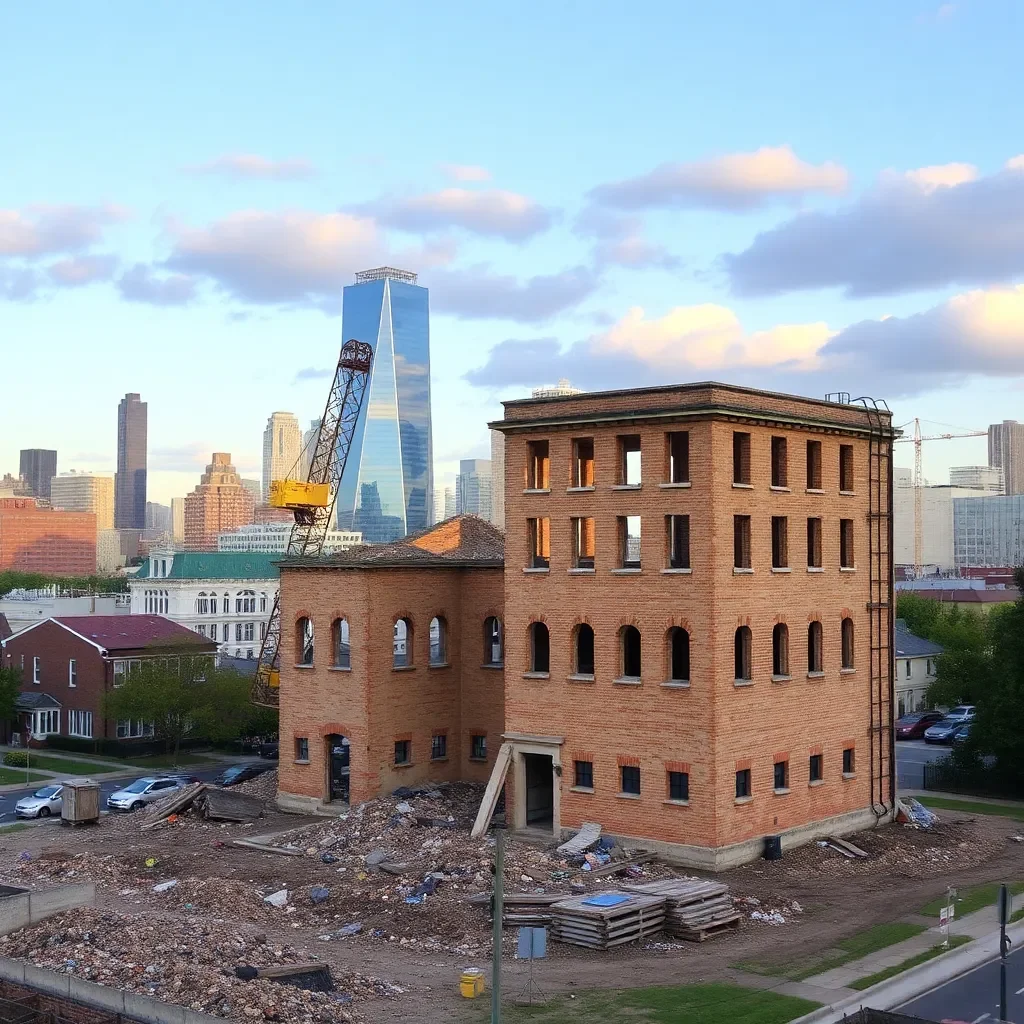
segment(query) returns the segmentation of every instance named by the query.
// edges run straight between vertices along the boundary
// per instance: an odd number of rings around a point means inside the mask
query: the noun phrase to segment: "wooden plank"
[[[277,978],[310,973],[323,970],[329,970],[329,965],[323,962],[313,961],[299,963],[285,964],[256,968],[258,978]]]
[[[597,843],[601,835],[601,824],[594,822],[584,822],[575,836],[557,847],[557,852],[565,854],[580,854],[589,849]]]
[[[603,877],[615,874],[626,869],[631,866],[639,866],[654,860],[656,856],[654,853],[644,853],[636,856],[631,859],[617,862],[613,861],[608,864],[592,869],[589,873],[591,877]]]
[[[277,847],[267,844],[261,843],[248,839],[237,839],[231,844],[240,847],[255,850],[261,852],[277,854],[288,856],[305,856],[304,850],[292,847]]]
[[[868,858],[870,855],[865,851],[847,840],[836,837],[828,837],[828,842],[849,851],[855,856],[861,858]]]
[[[512,745],[506,742],[501,744],[498,754],[475,820],[471,832],[471,838],[479,838],[483,836],[487,829],[510,766],[512,758]]]
[[[238,822],[248,822],[264,815],[264,802],[255,797],[227,789],[211,788],[207,787],[194,798],[194,805],[206,820],[218,820]]]
[[[199,794],[203,792],[207,787],[205,783],[200,782],[185,787],[172,797],[153,805],[153,812],[156,816],[156,820],[142,824],[141,830],[146,831],[161,825],[167,817],[189,807]]]

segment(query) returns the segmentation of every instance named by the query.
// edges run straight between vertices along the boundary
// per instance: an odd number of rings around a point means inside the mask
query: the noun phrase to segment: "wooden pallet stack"
[[[700,942],[721,932],[738,928],[742,917],[741,913],[734,909],[728,886],[724,883],[693,878],[689,879],[668,879],[637,885],[624,885],[622,890],[640,895],[658,896],[666,899],[665,932],[677,938]]]
[[[567,893],[527,893],[505,892],[503,896],[503,924],[508,927],[532,926],[539,927],[550,925],[552,921],[551,905],[568,897]],[[491,893],[482,893],[468,898],[467,902],[477,905],[490,907],[492,900]]]
[[[551,935],[554,940],[601,950],[633,942],[660,933],[664,928],[666,901],[664,896],[613,891],[571,897],[553,904],[550,909],[552,914]],[[594,901],[608,898],[617,901],[610,905],[601,905]]]

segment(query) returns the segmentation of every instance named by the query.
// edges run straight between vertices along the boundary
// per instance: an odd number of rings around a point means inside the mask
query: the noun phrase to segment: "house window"
[[[788,627],[782,623],[774,625],[772,638],[773,646],[773,677],[789,677],[789,646]]]
[[[250,590],[240,592],[236,597],[236,614],[253,614],[256,610],[256,599],[255,592]],[[216,613],[215,602],[212,612]]]
[[[45,709],[32,712],[32,723],[31,730],[33,737],[40,738],[50,735],[60,734],[60,709]]]
[[[295,629],[297,662],[302,665],[314,665],[314,628],[312,619],[304,616],[297,620]],[[236,624],[236,640],[241,641],[241,624]]]
[[[642,478],[641,473],[641,439],[639,435],[620,435],[618,439],[619,463],[619,475],[618,484],[627,486],[640,486]]]
[[[549,488],[549,443],[546,439],[528,442],[528,454],[526,484],[526,488],[532,490],[545,490]]]
[[[687,772],[675,771],[669,771],[667,774],[668,790],[668,799],[675,801],[688,801],[689,797],[689,791],[688,786],[689,780]]]
[[[203,624],[198,624],[196,627],[196,632],[201,636],[206,637],[206,626]]]
[[[751,485],[751,435],[746,432],[734,431],[733,436],[733,480],[734,484]]]
[[[93,738],[93,713],[89,711],[68,710],[68,735],[89,739]]]
[[[153,722],[145,722],[141,720],[121,720],[117,722],[116,731],[118,738],[130,738],[153,737],[155,730]]]
[[[751,794],[751,773],[750,769],[742,769],[735,772],[735,798],[740,799],[750,798]]]
[[[775,791],[782,791],[789,788],[789,766],[787,760],[783,760],[774,762],[774,779],[773,783]]]
[[[486,760],[487,756],[487,750],[486,735],[480,734],[475,734],[471,736],[471,745],[470,758],[476,760]]]
[[[839,488],[841,492],[854,492],[854,474],[853,445],[844,444],[839,447]]]
[[[413,632],[410,620],[401,617],[394,623],[393,638],[393,668],[404,668],[412,665],[412,648]]]
[[[926,676],[931,676],[933,673],[933,667],[931,659],[926,659]]]
[[[635,626],[627,625],[620,630],[621,661],[621,677],[628,679],[639,679],[641,675],[641,633]]]
[[[210,624],[210,639],[216,641],[218,637],[218,627],[216,623],[212,623],[214,624]]]
[[[822,568],[822,519],[810,516],[807,520],[807,568]]]
[[[431,741],[431,760],[441,760],[447,758],[447,738],[446,734],[437,734],[432,736]]]
[[[502,632],[501,621],[496,617],[492,616],[485,619],[484,624],[484,664],[491,665],[503,665]]]
[[[204,592],[200,592],[197,597],[196,604],[196,610],[197,614],[202,615],[208,614],[209,612],[210,603],[208,595]],[[216,604],[216,597],[214,594],[214,608]]]
[[[41,656],[33,656],[32,663],[32,680],[34,684],[41,684]]]
[[[751,655],[751,629],[747,626],[741,626],[735,631],[734,644],[734,658],[735,680],[748,681],[752,680]]]
[[[589,789],[593,789],[593,763],[589,761],[574,760],[574,786],[578,788]]]
[[[772,568],[788,568],[788,518],[783,516],[772,516]]]
[[[527,520],[528,526],[528,535],[529,553],[528,568],[548,568],[550,556],[550,521],[548,517],[542,518],[531,518]]]
[[[788,485],[787,438],[774,435],[771,439],[771,486],[785,489]]]
[[[397,765],[405,765],[411,763],[411,741],[407,740],[399,740],[394,742],[394,763]]]
[[[572,567],[582,569],[595,569],[595,531],[593,518],[577,518],[571,520],[573,540]]]
[[[905,663],[906,677],[908,679],[912,677],[912,661],[908,659]]]
[[[248,622],[244,624],[243,637],[242,639],[246,642],[252,642],[255,637],[255,624],[252,622]],[[211,638],[215,639],[214,631],[216,627],[211,625]]]
[[[127,671],[126,666],[126,662],[122,660],[115,660],[113,664],[113,685],[116,689],[122,685],[126,677]]]
[[[618,529],[620,545],[620,568],[626,568],[637,569],[641,568],[641,516],[619,516],[618,521]]]
[[[812,754],[809,759],[809,782],[816,782],[821,781],[823,777],[823,758],[821,754]]]
[[[808,626],[808,673],[819,673],[823,671],[823,633],[821,623],[817,621],[811,621]]]
[[[333,667],[347,669],[351,667],[351,655],[349,635],[349,624],[345,618],[334,619],[332,626],[332,637]]]
[[[688,483],[690,479],[689,456],[689,432],[685,431],[667,432],[666,439],[668,470],[667,478],[669,483]]]
[[[595,669],[594,648],[594,630],[588,623],[581,623],[575,627],[574,648],[575,659],[574,674],[593,677]]]
[[[854,524],[852,519],[842,519],[840,522],[840,565],[844,568],[854,568],[855,564],[854,557]]]
[[[68,681],[69,687],[73,688],[77,686],[77,663],[76,659],[69,659],[68,666]]]
[[[530,644],[531,654],[530,671],[536,673],[548,673],[550,669],[550,644],[548,626],[542,622],[532,622],[530,626]]]
[[[669,652],[669,680],[673,682],[688,682],[690,678],[690,635],[686,629],[679,627],[673,627],[668,630]]]
[[[842,754],[842,771],[844,775],[851,775],[855,773],[855,751],[853,747],[848,747],[843,749]]]
[[[442,617],[433,617],[429,625],[429,664],[436,666],[442,666],[447,664],[447,623]]]
[[[268,599],[266,592],[261,592],[259,602],[260,608],[260,612],[263,613],[267,612]]]
[[[223,596],[222,607],[222,613],[227,615],[230,611],[230,600],[229,596],[226,592]],[[216,596],[215,593],[212,597],[214,605],[216,604]]]
[[[734,568],[743,569],[748,569],[752,568],[751,553],[751,517],[747,515],[734,515]]]
[[[240,621],[235,624],[235,642],[239,644],[242,640],[242,625]]]
[[[666,520],[668,559],[668,567],[678,569],[690,569],[690,515],[667,515]]]
[[[641,783],[640,768],[637,766],[624,765],[620,767],[621,781],[621,792],[625,794],[639,795],[641,792]]]
[[[810,439],[806,444],[806,486],[808,490],[822,490],[822,446],[820,441]]]
[[[841,630],[841,641],[842,655],[841,668],[851,670],[855,667],[854,642],[854,624],[851,618],[847,617],[842,619]]]
[[[594,471],[595,467],[594,456],[594,443],[593,438],[578,438],[573,440],[572,486],[577,488],[594,486]]]
[[[309,761],[309,742],[307,737],[295,737],[295,760],[304,762]]]

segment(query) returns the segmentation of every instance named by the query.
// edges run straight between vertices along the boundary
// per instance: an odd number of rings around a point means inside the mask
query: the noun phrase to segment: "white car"
[[[113,811],[136,811],[167,796],[174,790],[183,788],[183,784],[178,778],[154,777],[144,777],[113,793],[107,798],[107,808]]]
[[[62,796],[63,786],[59,784],[51,784],[38,790],[30,796],[17,801],[15,808],[15,816],[21,818],[44,818],[54,815],[60,815],[62,811]]]

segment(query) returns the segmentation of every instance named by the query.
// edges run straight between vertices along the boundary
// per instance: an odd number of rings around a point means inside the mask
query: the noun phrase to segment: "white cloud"
[[[307,178],[315,174],[315,169],[311,162],[303,158],[293,158],[274,160],[260,155],[248,153],[233,153],[221,155],[209,161],[187,167],[187,172],[203,174],[217,174],[239,179],[245,178],[279,180],[293,180]]]
[[[85,254],[60,260],[49,265],[47,271],[53,283],[59,286],[70,287],[81,287],[95,282],[108,280],[112,277],[118,262],[117,257],[106,254]]]
[[[484,167],[477,165],[450,163],[443,163],[439,166],[443,173],[457,181],[464,182],[482,182],[490,180],[493,175]]]
[[[151,266],[141,263],[137,263],[121,276],[117,283],[117,287],[123,299],[127,301],[144,303],[159,306],[171,306],[186,305],[196,297],[198,281],[195,277],[183,274],[156,274]]]
[[[679,265],[679,260],[669,254],[665,247],[649,241],[644,235],[644,225],[641,217],[624,215],[617,212],[590,205],[577,217],[574,228],[576,234],[582,237],[593,237],[595,241],[593,256],[595,264],[599,266],[615,265],[635,269],[649,269],[653,268],[672,269]]]
[[[37,204],[20,209],[0,209],[0,256],[21,258],[31,260],[53,254],[77,252],[87,248],[101,239],[104,228],[128,219],[131,215],[126,208],[113,204],[90,207],[67,204]]]
[[[976,180],[978,176],[978,169],[973,165],[965,163],[954,162],[948,164],[925,167],[905,172],[905,178],[913,183],[926,190],[941,187],[950,187],[970,181]]]

